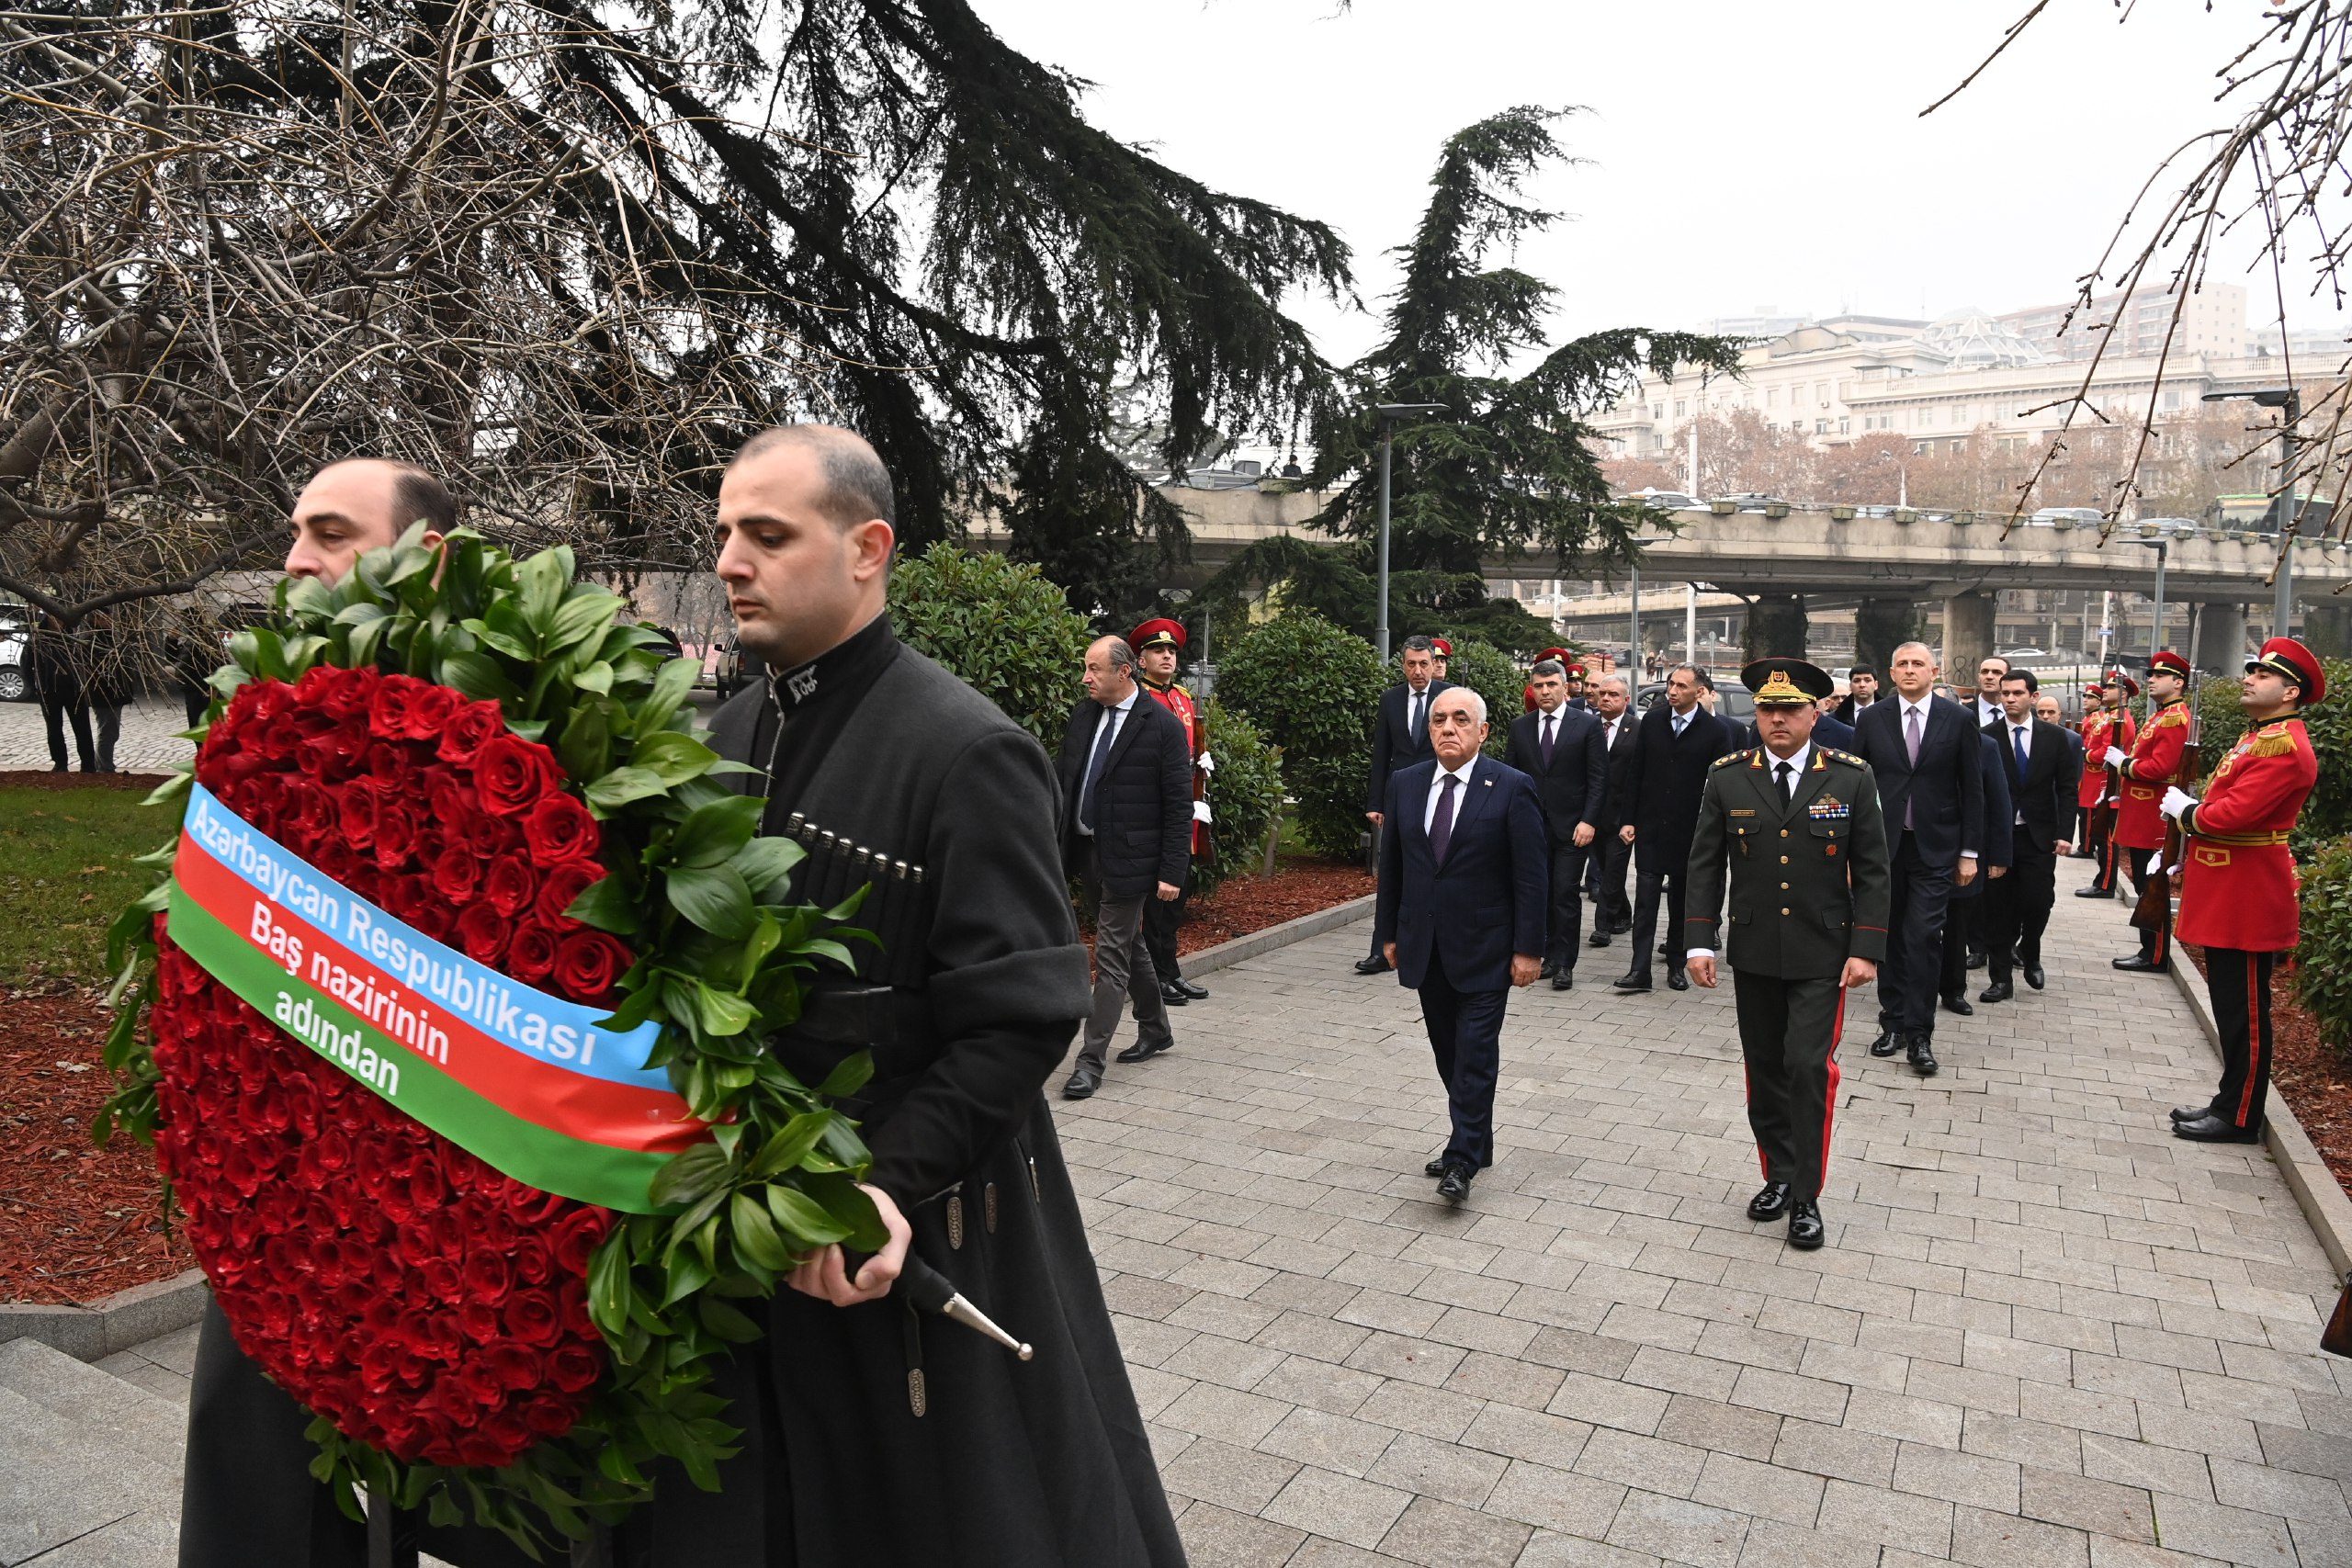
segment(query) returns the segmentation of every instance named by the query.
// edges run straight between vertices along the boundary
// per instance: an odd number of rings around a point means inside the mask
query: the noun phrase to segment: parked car
[[[1789,504],[1784,498],[1763,492],[1740,492],[1714,499],[1719,502],[1725,501],[1735,502],[1738,513],[1763,512],[1770,506]]]
[[[1718,716],[1736,723],[1745,723],[1754,716],[1754,695],[1734,681],[1719,681],[1716,711]],[[1645,712],[1665,697],[1666,682],[1646,682],[1640,688],[1636,705],[1637,710]]]
[[[2194,519],[2177,517],[2143,518],[2138,525],[2143,536],[2152,535],[2162,537],[2187,537],[2198,536],[2202,531],[2202,525]]]
[[[18,616],[0,615],[0,702],[19,702],[32,700],[34,696],[30,676],[30,639],[28,621]]]
[[[2018,660],[2048,657],[2048,651],[2039,648],[2026,647],[1999,651],[1997,656],[2013,661]]]
[[[2105,513],[2098,508],[2077,507],[2051,507],[2038,510],[2024,521],[2029,526],[2052,526],[2063,520],[2072,526],[2097,526],[2104,522]]]
[[[1630,492],[1620,499],[1637,502],[1651,509],[1668,511],[1689,510],[1701,504],[1689,493],[1664,490],[1644,489]]]

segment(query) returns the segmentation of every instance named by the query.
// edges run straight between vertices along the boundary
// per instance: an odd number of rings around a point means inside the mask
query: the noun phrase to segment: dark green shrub
[[[888,594],[896,635],[974,686],[1054,752],[1061,743],[1072,705],[1085,694],[1080,681],[1090,630],[1084,619],[1070,609],[1061,589],[1033,567],[939,542],[920,557],[902,559],[893,572]]]
[[[2296,997],[2312,1015],[2324,1041],[2340,1055],[2352,1059],[2352,838],[2338,837],[2321,846],[2315,857],[2301,868],[2301,935],[2293,974]]]
[[[1502,650],[1484,641],[1464,640],[1455,643],[1455,652],[1449,660],[1446,679],[1454,685],[1466,685],[1476,691],[1487,705],[1490,733],[1483,750],[1499,760],[1506,747],[1510,722],[1523,712],[1526,678],[1521,668]],[[1400,661],[1393,670],[1391,683],[1403,680]]]
[[[2201,679],[2195,702],[2199,720],[2200,778],[2208,776],[2248,728],[2240,702],[2240,683],[2233,672],[2219,676],[2207,675]]]
[[[1195,863],[1195,885],[1204,894],[1228,876],[1246,874],[1261,863],[1263,839],[1282,806],[1283,788],[1279,754],[1248,718],[1223,702],[1212,701],[1204,708],[1205,746],[1215,763],[1207,791],[1213,817],[1211,829],[1214,861]]]
[[[1265,739],[1280,749],[1282,779],[1298,805],[1297,819],[1303,839],[1317,852],[1352,858],[1369,824],[1363,818],[1372,734],[1385,677],[1373,646],[1312,612],[1294,609],[1253,627],[1225,649],[1217,668],[1216,696],[1252,720]]]
[[[2328,699],[2302,715],[2318,762],[2317,784],[2301,817],[2298,840],[2334,839],[2352,833],[2352,660],[2324,660]]]

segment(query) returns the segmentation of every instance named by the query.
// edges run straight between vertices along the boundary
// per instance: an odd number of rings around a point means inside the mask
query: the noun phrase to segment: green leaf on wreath
[[[690,1203],[712,1191],[724,1179],[729,1161],[714,1144],[695,1144],[669,1161],[651,1182],[649,1195],[652,1201],[664,1207]]]
[[[696,987],[698,1022],[708,1035],[726,1037],[742,1033],[757,1015],[752,1005],[743,997],[717,989],[707,982],[697,981]],[[720,1082],[730,1090],[747,1087],[752,1078],[748,1067],[739,1073],[733,1068],[717,1068]]]
[[[760,1151],[750,1167],[751,1174],[760,1177],[775,1177],[797,1168],[816,1144],[835,1113],[822,1110],[806,1111],[793,1117]]]
[[[627,605],[622,597],[602,590],[585,586],[573,588],[555,614],[544,643],[549,651],[561,651],[594,637],[594,647],[601,645],[604,630]]]
[[[745,1314],[716,1296],[704,1294],[695,1303],[696,1312],[706,1328],[721,1340],[733,1344],[754,1343],[763,1336],[764,1330]]]
[[[574,709],[564,728],[556,753],[570,776],[584,784],[600,778],[610,769],[612,750],[611,730],[605,704],[586,703]]]
[[[571,683],[576,689],[596,694],[608,694],[613,688],[615,671],[611,664],[599,661],[587,666],[571,678]]]
[[[834,1220],[849,1231],[844,1244],[860,1251],[877,1252],[888,1244],[889,1234],[869,1195],[846,1175],[820,1179],[810,1183],[810,1192]]]
[[[438,671],[440,683],[452,687],[470,698],[505,702],[518,700],[523,694],[491,658],[476,651],[451,653],[441,659]]]
[[[479,618],[470,618],[459,623],[483,645],[503,655],[521,662],[530,662],[537,657],[534,649],[513,632],[500,629]]]
[[[729,865],[710,868],[678,868],[667,874],[667,898],[673,908],[699,928],[726,940],[740,940],[751,931],[753,901],[742,877]]]
[[[778,1226],[805,1247],[822,1246],[851,1239],[855,1227],[842,1223],[820,1204],[795,1188],[777,1183],[769,1183],[763,1189],[767,1205]]]
[[[639,925],[637,904],[616,876],[607,875],[585,887],[564,911],[566,917],[595,929],[623,936],[636,933]]]
[[[754,838],[736,853],[731,863],[755,895],[763,894],[786,878],[806,857],[807,851],[793,840],[778,837]]]
[[[544,638],[551,628],[570,575],[563,558],[553,548],[537,553],[521,563],[517,574],[520,589],[520,609],[524,619],[533,631]]]
[[[682,705],[699,675],[699,668],[692,660],[675,659],[665,661],[656,675],[651,691],[637,714],[636,733],[641,737],[651,737],[662,731]]]
[[[683,1250],[672,1255],[667,1268],[665,1292],[661,1305],[665,1309],[673,1306],[685,1297],[702,1290],[710,1283],[713,1275],[692,1250]]]
[[[846,1057],[834,1067],[818,1089],[819,1094],[833,1099],[844,1098],[854,1094],[872,1077],[875,1068],[872,1052],[862,1050]]]
[[[650,769],[661,777],[665,786],[674,786],[699,776],[718,760],[716,753],[699,740],[677,731],[663,731],[639,739],[631,756],[632,765]],[[640,720],[639,734],[644,734]]]
[[[671,841],[671,859],[674,865],[692,868],[712,868],[727,862],[752,840],[765,804],[753,796],[732,796],[695,809],[684,820]],[[747,886],[755,886],[745,876]]]
[[[732,1196],[729,1212],[730,1235],[738,1258],[772,1273],[783,1273],[792,1267],[792,1258],[771,1221],[769,1212],[747,1190],[738,1190]]]
[[[607,814],[632,801],[663,794],[666,787],[661,776],[650,769],[637,766],[623,766],[605,774],[583,787],[583,795],[589,806]]]

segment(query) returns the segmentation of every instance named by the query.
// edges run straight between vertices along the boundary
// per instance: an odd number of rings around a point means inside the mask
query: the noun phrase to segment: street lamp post
[[[1409,420],[1447,412],[1445,404],[1375,404],[1379,446],[1379,486],[1378,505],[1376,647],[1380,660],[1385,666],[1390,655],[1389,593],[1390,568],[1391,439],[1394,426]]]
[[[2291,636],[2293,558],[2292,533],[2296,531],[2293,502],[2294,477],[2299,447],[2299,423],[2302,408],[2298,388],[2263,388],[2246,392],[2216,392],[2205,394],[2202,400],[2209,402],[2243,399],[2282,411],[2280,435],[2282,476],[2280,489],[2272,504],[2273,520],[2281,542],[2281,555],[2276,576],[2274,606],[2275,636]]]
[[[2163,633],[2165,604],[2165,578],[2168,549],[2167,540],[2143,540],[2135,541],[2143,547],[2154,549],[2156,553],[2154,591],[2154,604],[2151,636],[2151,657],[2164,647]]]

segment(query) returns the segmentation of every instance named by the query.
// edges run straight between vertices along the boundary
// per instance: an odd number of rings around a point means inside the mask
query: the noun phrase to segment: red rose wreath
[[[219,808],[338,889],[495,974],[600,1013],[614,1033],[659,1029],[648,1068],[667,1067],[676,1141],[628,1213],[546,1190],[500,1169],[495,1142],[460,1146],[232,987],[218,933],[193,950],[173,941],[173,920],[198,919],[186,840],[150,859],[175,871],[116,922],[121,1008],[107,1055],[123,1082],[107,1122],[153,1140],[189,1237],[242,1348],[307,1408],[346,1507],[354,1483],[450,1521],[463,1510],[530,1543],[616,1517],[646,1495],[643,1465],[666,1454],[708,1486],[733,1435],[706,1384],[707,1358],[758,1329],[729,1300],[772,1292],[796,1253],[833,1240],[879,1246],[878,1222],[855,1183],[867,1156],[853,1128],[823,1098],[853,1090],[862,1071],[813,1089],[792,1079],[757,1043],[797,1010],[798,976],[842,952],[842,917],[778,902],[797,849],[754,836],[759,805],[710,777],[720,765],[682,716],[694,666],[659,658],[650,629],[614,624],[620,599],[573,576],[560,548],[519,563],[462,531],[435,551],[412,537],[370,556],[336,589],[308,581],[280,588],[282,623],[239,635],[191,769],[155,796]],[[433,1073],[430,1047],[407,1070]]]

